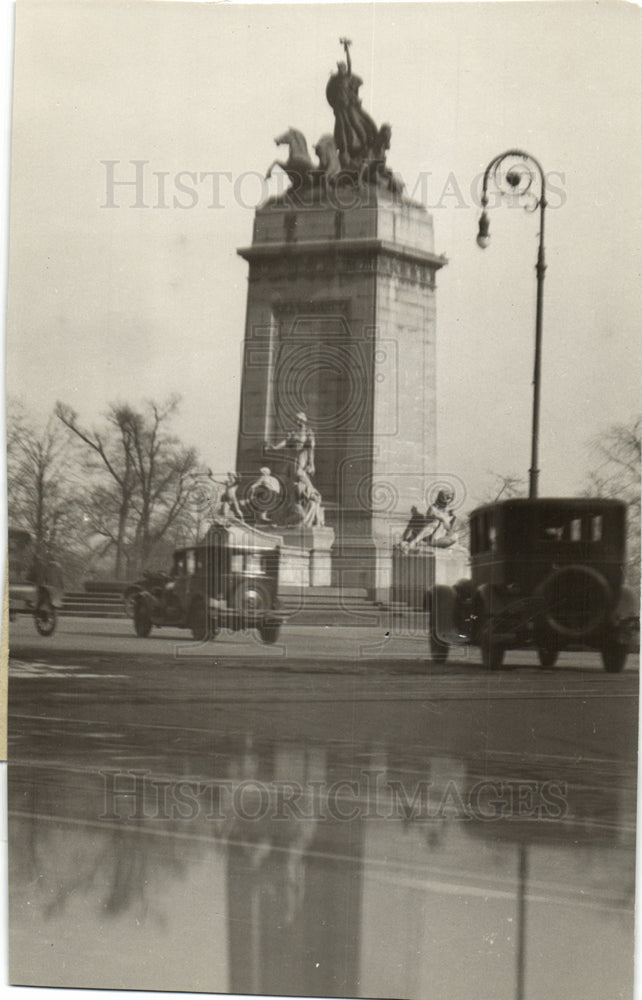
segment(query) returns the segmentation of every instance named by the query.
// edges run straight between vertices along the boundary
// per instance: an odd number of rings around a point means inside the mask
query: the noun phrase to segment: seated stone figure
[[[411,515],[401,539],[402,544],[409,543],[415,539],[425,525],[425,518],[414,504],[411,508]]]
[[[259,478],[250,485],[248,492],[248,505],[258,522],[269,523],[273,520],[274,515],[281,504],[282,498],[282,488],[279,479],[272,474],[269,467],[261,467]]]
[[[455,544],[458,540],[455,532],[456,518],[452,506],[454,499],[454,494],[447,490],[440,490],[434,503],[428,506],[424,520],[424,525],[413,538],[401,541],[400,548],[405,552],[415,551],[422,544],[431,547],[446,548]]]
[[[315,487],[307,473],[300,471],[297,475],[294,486],[296,499],[295,511],[299,525],[307,527],[324,527],[325,519],[321,495]]]

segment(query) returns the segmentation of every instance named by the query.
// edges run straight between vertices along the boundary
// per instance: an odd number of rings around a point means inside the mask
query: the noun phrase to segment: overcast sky
[[[17,12],[13,125],[8,368],[8,386],[43,418],[58,398],[74,407],[87,425],[97,422],[109,402],[183,395],[179,432],[217,472],[234,465],[248,268],[235,249],[250,244],[254,209],[268,189],[259,181],[275,154],[274,137],[291,125],[304,132],[310,146],[334,125],[324,86],[342,53],[338,37],[351,37],[353,66],[364,81],[360,97],[375,121],[393,123],[389,164],[433,213],[436,250],[450,261],[438,274],[437,303],[439,473],[453,473],[466,483],[471,503],[489,488],[489,470],[528,477],[538,216],[506,204],[491,211],[492,245],[482,252],[476,244],[479,178],[490,158],[513,146],[537,156],[549,176],[540,462],[540,494],[573,493],[582,487],[589,459],[585,444],[605,426],[628,419],[640,409],[640,10],[626,4],[441,4],[290,7],[20,0]],[[134,208],[134,187],[109,188],[106,161],[117,161],[115,180],[135,178],[134,160],[142,161],[142,207]],[[221,174],[218,193],[213,188],[212,172]]]

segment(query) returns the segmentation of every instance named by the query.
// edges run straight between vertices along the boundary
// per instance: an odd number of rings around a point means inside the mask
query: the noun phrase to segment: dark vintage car
[[[152,593],[156,592],[159,587],[162,588],[170,581],[171,577],[167,572],[160,570],[144,570],[140,578],[127,586],[123,591],[123,605],[125,613],[128,617],[133,618],[137,596],[141,593],[145,591]]]
[[[436,585],[426,599],[431,612],[431,651],[433,659],[445,661],[450,645],[480,645],[484,666],[493,669],[501,667],[507,648],[535,648],[542,666],[553,667],[561,650],[572,648],[588,648],[600,651],[607,672],[622,671],[635,629],[639,627],[639,605],[634,591],[622,583],[626,556],[626,505],[616,500],[580,498],[576,499],[513,499],[480,507],[470,515],[471,579],[462,579],[453,586]]]
[[[57,611],[63,604],[63,582],[59,567],[53,560],[38,554],[35,550],[32,537],[28,531],[10,527],[8,533],[9,601],[9,612],[10,620],[14,620],[17,614],[24,613],[33,616],[35,627],[42,636],[52,635],[57,625]]]
[[[202,544],[175,550],[169,579],[135,595],[133,620],[137,636],[146,637],[154,626],[170,626],[190,629],[194,638],[200,640],[215,637],[223,626],[234,631],[256,627],[262,640],[271,644],[277,641],[284,617],[278,610],[277,590],[280,552],[275,540],[268,535],[243,524],[213,525]]]

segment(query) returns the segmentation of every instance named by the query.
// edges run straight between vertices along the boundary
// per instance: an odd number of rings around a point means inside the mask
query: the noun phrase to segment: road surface
[[[183,632],[157,631],[144,641],[134,637],[127,621],[63,619],[53,638],[40,638],[29,620],[15,622],[11,635],[9,752],[11,973],[14,983],[304,995],[502,1000],[629,998],[632,988],[634,860],[638,674],[634,657],[621,675],[606,675],[595,653],[564,654],[555,670],[540,670],[532,653],[510,653],[505,671],[485,673],[476,654],[455,656],[444,666],[425,662],[425,636],[401,634],[386,621],[374,628],[289,628],[280,647],[266,647],[251,636],[224,634],[208,645],[194,644]]]

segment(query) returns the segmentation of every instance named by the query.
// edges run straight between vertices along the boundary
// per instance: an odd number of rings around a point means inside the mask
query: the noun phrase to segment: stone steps
[[[76,591],[63,594],[63,604],[60,615],[67,616],[111,618],[120,618],[125,617],[122,593],[106,592],[107,593]]]
[[[279,593],[281,608],[288,617],[288,621],[293,625],[371,627],[375,626],[391,613],[391,609],[382,609],[369,600],[365,588],[313,587],[303,589],[295,587],[283,587]],[[126,619],[122,593],[110,592],[82,592],[76,591],[65,594],[60,615],[85,618]]]

